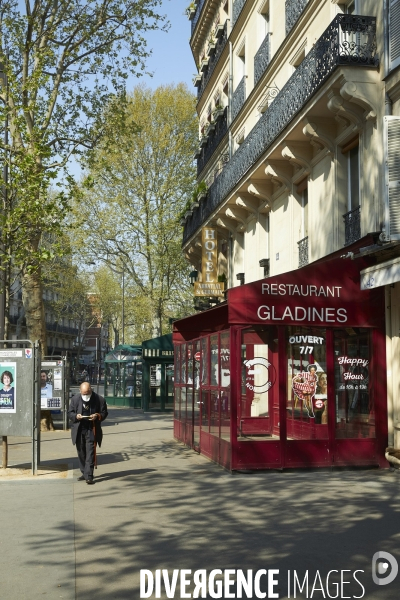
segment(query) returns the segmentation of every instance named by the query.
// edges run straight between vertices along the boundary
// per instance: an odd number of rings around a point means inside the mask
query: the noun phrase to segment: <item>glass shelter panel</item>
[[[326,349],[326,330],[321,328],[297,327],[287,327],[287,372],[288,376],[286,413],[287,419],[287,439],[301,439],[305,440],[328,439],[328,407]]]
[[[241,377],[241,393],[240,404],[238,408],[238,439],[243,440],[278,440],[280,431],[277,373],[278,339],[277,329],[273,327],[248,329],[242,332],[241,357],[242,368]]]
[[[363,328],[347,328],[343,330],[336,330],[334,334],[335,360],[335,388],[336,410],[336,438],[375,438],[375,412],[372,380],[370,330]]]

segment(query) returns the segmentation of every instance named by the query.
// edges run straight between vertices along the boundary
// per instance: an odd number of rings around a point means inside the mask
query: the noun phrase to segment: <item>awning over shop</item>
[[[140,360],[142,353],[142,349],[140,345],[119,345],[106,355],[105,360],[106,363],[123,362],[135,360]]]
[[[142,343],[143,357],[144,359],[154,357],[169,357],[173,356],[173,351],[172,334],[171,333],[144,341]]]
[[[360,274],[361,278],[360,285],[361,290],[368,290],[382,286],[392,284],[400,281],[400,258],[395,258],[395,259],[384,262],[362,270]]]
[[[165,334],[165,335],[150,339],[142,342],[142,349],[145,349],[173,351],[172,336],[171,334]]]

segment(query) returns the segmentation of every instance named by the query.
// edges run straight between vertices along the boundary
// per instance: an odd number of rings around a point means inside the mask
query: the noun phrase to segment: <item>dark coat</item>
[[[93,422],[94,426],[93,430],[96,443],[101,446],[102,439],[103,435],[102,431],[101,422],[107,418],[108,414],[107,405],[104,398],[92,391],[92,395],[90,401],[90,414],[96,413],[101,416]],[[79,393],[72,397],[68,411],[68,417],[71,424],[71,434],[72,442],[75,446],[81,422],[75,418],[77,414],[82,414],[83,410],[83,403],[81,394]]]

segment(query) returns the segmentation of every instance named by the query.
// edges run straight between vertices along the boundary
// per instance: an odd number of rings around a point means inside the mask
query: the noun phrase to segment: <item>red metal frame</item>
[[[230,470],[366,465],[388,466],[384,456],[388,435],[386,393],[386,355],[383,288],[365,292],[359,290],[359,271],[366,266],[363,260],[358,263],[340,260],[337,253],[331,261],[321,261],[298,271],[235,288],[229,294],[227,303],[194,316],[174,322],[174,345],[192,343],[195,349],[195,341],[222,331],[230,331],[230,440],[221,437],[221,406],[224,392],[220,385],[212,386],[210,380],[199,388],[200,408],[200,442],[195,449]],[[278,295],[268,299],[260,294],[261,285],[266,282],[278,284],[288,281],[299,281],[304,286],[314,282],[316,277],[321,285],[342,285],[342,296],[324,303],[324,298],[312,298],[312,305],[320,307],[333,306],[330,316],[344,307],[347,312],[346,327],[361,327],[370,329],[372,346],[370,370],[375,407],[375,438],[338,439],[336,425],[336,402],[327,402],[328,420],[327,425],[310,422],[307,427],[307,439],[288,439],[288,432],[294,437],[296,424],[287,422],[287,363],[286,326],[293,325],[318,327],[317,323],[276,321],[270,324],[255,317],[254,307],[273,301],[277,307],[277,313],[282,315],[282,300]],[[242,332],[250,327],[270,325],[278,332],[278,351],[269,352],[268,359],[276,369],[277,379],[271,395],[269,417],[242,419],[249,430],[279,435],[279,439],[238,440],[238,420],[240,415],[242,363],[241,358]],[[174,436],[193,448],[193,378],[191,383],[177,383],[175,387],[187,389],[186,397],[192,408],[182,407],[182,412],[174,422]],[[345,325],[341,322],[320,324],[326,331],[326,369],[328,376],[328,398],[335,398],[334,329]],[[204,410],[211,420],[211,398],[218,412],[214,415],[218,426],[215,432],[210,431],[210,425],[203,427]],[[199,382],[203,376],[204,360],[208,360],[208,372],[210,377],[211,366],[210,339],[206,356],[201,355]],[[300,306],[304,299],[283,298],[285,306],[290,306],[294,314],[296,303]],[[313,439],[312,427],[318,428],[320,438],[327,434],[326,439]],[[279,412],[279,425],[272,429]],[[187,348],[183,360],[187,361]],[[217,345],[220,352],[220,337]],[[204,396],[208,399],[204,405]]]

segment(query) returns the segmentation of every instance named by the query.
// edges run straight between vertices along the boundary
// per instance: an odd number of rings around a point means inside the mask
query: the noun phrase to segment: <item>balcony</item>
[[[262,76],[270,61],[270,34],[268,33],[265,38],[256,54],[254,58],[254,86],[256,85]]]
[[[246,88],[245,83],[246,77],[244,76],[238,85],[233,94],[232,101],[232,122],[240,111],[244,104],[246,99]]]
[[[290,32],[300,16],[308,2],[308,0],[286,0],[285,5],[286,36]]]
[[[228,131],[227,120],[227,109],[226,107],[221,118],[216,120],[215,124],[215,128],[213,132],[208,136],[206,145],[200,150],[200,155],[197,162],[197,175],[199,176],[207,163],[210,159],[216,149],[223,138]]]
[[[346,213],[343,217],[345,225],[345,247],[353,243],[361,238],[361,220],[360,205],[356,208]]]
[[[232,27],[234,26],[246,2],[246,0],[234,0],[233,2],[232,15]]]
[[[309,264],[309,253],[308,240],[308,236],[298,242],[299,260],[298,267],[300,268]]]
[[[191,21],[191,35],[193,35],[195,29],[200,16],[201,12],[206,0],[197,0],[197,7],[196,12],[194,17]]]
[[[337,15],[293,74],[268,108],[262,115],[243,143],[209,189],[207,203],[201,206],[186,223],[184,231],[184,243],[201,227],[204,222],[217,208],[262,155],[266,152],[274,141],[301,110],[338,67],[345,66],[375,68],[379,65],[376,55],[376,18],[352,15]],[[351,42],[348,34],[357,34]]]
[[[227,22],[225,22],[224,28],[222,34],[216,41],[216,46],[215,50],[210,58],[209,56],[208,66],[203,74],[202,79],[197,91],[198,99],[200,99],[214,71],[220,57],[227,43]]]

